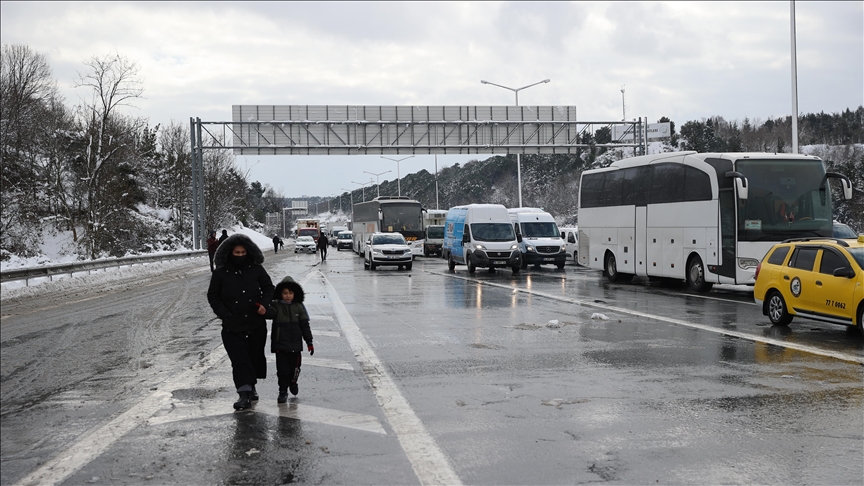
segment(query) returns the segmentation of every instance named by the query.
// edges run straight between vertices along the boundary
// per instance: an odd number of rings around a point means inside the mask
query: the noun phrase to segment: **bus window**
[[[623,175],[622,186],[622,205],[630,205],[643,206],[648,204],[648,191],[652,182],[652,173],[651,166],[646,166],[642,167],[635,167],[622,170]]]
[[[685,181],[685,172],[684,167],[679,164],[660,163],[653,166],[653,175],[651,189],[651,196],[650,203],[654,204],[661,203],[670,203],[683,201],[683,189]]]
[[[712,193],[710,179],[707,173],[692,167],[685,167],[685,173],[684,196],[684,201],[699,201],[712,199]]]
[[[606,207],[613,206],[617,206],[621,205],[622,197],[623,171],[620,170],[612,172],[606,172],[605,174],[603,186],[600,199],[600,206]]]

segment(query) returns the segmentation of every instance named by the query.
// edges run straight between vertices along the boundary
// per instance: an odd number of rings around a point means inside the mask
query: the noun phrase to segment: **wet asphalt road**
[[[252,410],[235,413],[229,363],[220,345],[219,327],[204,297],[210,272],[205,267],[178,277],[151,279],[93,295],[59,296],[3,306],[0,351],[2,378],[0,484],[571,484],[604,482],[614,484],[863,484],[864,468],[864,337],[843,327],[797,319],[786,328],[772,327],[752,302],[752,294],[732,287],[697,296],[678,284],[608,284],[595,272],[568,264],[563,272],[546,266],[514,276],[507,270],[469,274],[464,266],[451,273],[443,260],[417,258],[411,272],[394,268],[364,271],[360,257],[331,249],[327,262],[319,263],[316,256],[268,252],[266,266],[275,282],[289,274],[304,286],[315,339],[315,357],[304,354],[299,396],[277,406],[275,364],[270,357],[269,377],[258,385],[261,399]]]

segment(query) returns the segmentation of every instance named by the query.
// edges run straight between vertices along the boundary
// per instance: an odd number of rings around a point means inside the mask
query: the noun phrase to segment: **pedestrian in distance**
[[[274,245],[274,253],[278,253],[281,239],[277,236],[279,235],[274,234],[272,241]]]
[[[271,279],[262,265],[264,258],[263,252],[249,237],[241,233],[237,233],[227,238],[218,248],[214,257],[216,269],[212,274],[207,296],[210,306],[222,322],[222,341],[232,366],[232,376],[239,399],[234,404],[234,410],[242,410],[251,407],[251,402],[259,399],[255,386],[258,379],[265,379],[267,367],[265,352],[267,333],[265,315],[273,298],[274,287]]]
[[[223,241],[229,237],[227,231],[228,230],[223,229],[222,232],[221,236],[219,238],[219,243],[220,245]]]
[[[329,242],[325,234],[321,233],[316,244],[316,245],[320,253],[321,262],[326,260],[328,245]]]
[[[277,403],[283,404],[287,402],[287,394],[290,389],[291,394],[296,396],[299,392],[298,381],[302,359],[303,341],[305,341],[310,356],[314,354],[313,339],[310,326],[308,313],[303,302],[306,295],[300,284],[294,281],[292,277],[286,276],[276,287],[274,293],[274,299],[265,315],[266,319],[273,319],[270,337],[271,341],[271,352],[275,353],[279,391]]]
[[[209,237],[206,241],[209,260],[211,272],[215,271],[214,260],[215,253],[220,243],[220,242],[216,237],[216,232],[211,230]]]
[[[279,246],[280,250],[284,250],[284,241],[281,237],[279,240]]]

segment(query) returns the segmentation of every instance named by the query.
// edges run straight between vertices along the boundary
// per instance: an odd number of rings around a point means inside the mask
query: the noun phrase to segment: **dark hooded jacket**
[[[313,341],[308,314],[304,304],[305,294],[301,286],[289,276],[283,279],[275,288],[273,302],[265,315],[266,319],[273,319],[271,335],[271,352],[302,352],[304,339],[307,345],[312,345]],[[288,288],[295,294],[292,301],[289,305],[281,301],[282,290]]]
[[[264,259],[263,252],[248,236],[238,233],[228,237],[218,248],[214,256],[215,270],[212,275],[207,297],[212,309],[222,321],[223,329],[234,332],[248,332],[259,326],[266,326],[265,318],[257,313],[257,302],[267,308],[273,298],[273,285],[271,279],[262,265]],[[232,257],[233,248],[240,244],[248,251],[244,261],[235,262]]]

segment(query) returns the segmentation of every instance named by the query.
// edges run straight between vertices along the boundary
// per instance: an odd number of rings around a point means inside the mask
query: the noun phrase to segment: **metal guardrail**
[[[78,272],[138,264],[189,258],[206,255],[207,250],[190,251],[152,255],[136,256],[61,264],[25,268],[0,272],[0,282],[7,282],[25,280],[28,286],[30,278],[43,277],[48,277],[50,281],[54,275],[71,274]]]

